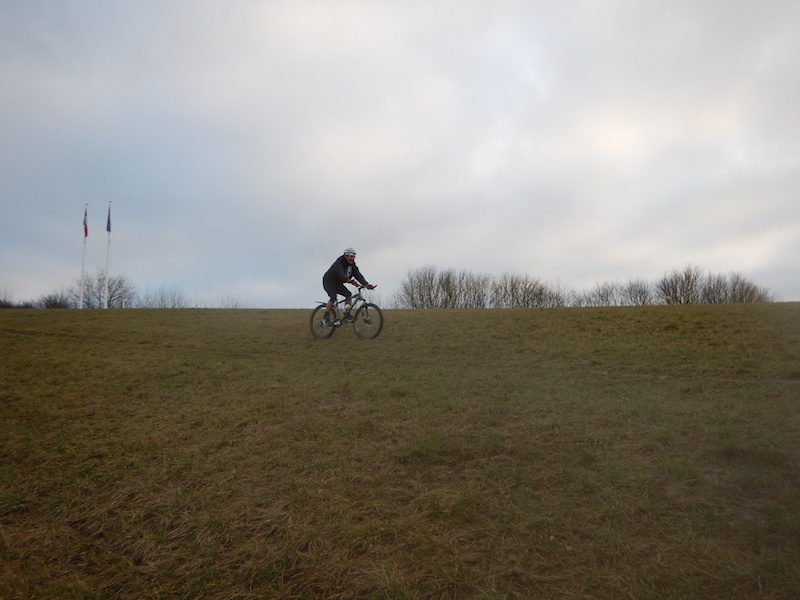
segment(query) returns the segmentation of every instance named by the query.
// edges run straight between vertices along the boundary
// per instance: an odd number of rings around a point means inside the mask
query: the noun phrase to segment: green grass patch
[[[779,304],[570,309],[385,311],[386,327],[377,340],[361,341],[346,327],[328,340],[314,341],[307,329],[308,310],[0,310],[0,565],[0,597],[12,599],[110,598],[453,599],[582,598],[607,599],[786,599],[800,596],[800,304]]]

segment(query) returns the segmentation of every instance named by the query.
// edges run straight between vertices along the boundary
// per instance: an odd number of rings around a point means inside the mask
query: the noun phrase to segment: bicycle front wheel
[[[325,312],[326,306],[325,304],[321,304],[312,311],[310,319],[310,329],[313,336],[317,339],[326,339],[332,336],[335,330],[335,327],[330,325],[323,325],[322,322]]]
[[[362,339],[372,339],[378,336],[382,329],[383,325],[383,317],[381,309],[376,304],[366,303],[359,308],[355,314],[354,329],[357,336]]]

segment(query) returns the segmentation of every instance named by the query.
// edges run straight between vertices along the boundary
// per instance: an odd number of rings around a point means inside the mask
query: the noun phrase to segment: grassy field
[[[781,304],[531,310],[385,311],[386,326],[378,340],[360,341],[346,328],[324,342],[311,340],[306,310],[0,310],[0,597],[6,599],[615,599],[800,599],[800,303]]]

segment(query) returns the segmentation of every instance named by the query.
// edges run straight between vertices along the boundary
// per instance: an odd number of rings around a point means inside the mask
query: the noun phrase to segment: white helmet
[[[343,252],[344,256],[351,255],[355,256],[356,255],[356,251],[351,247],[347,247]]]

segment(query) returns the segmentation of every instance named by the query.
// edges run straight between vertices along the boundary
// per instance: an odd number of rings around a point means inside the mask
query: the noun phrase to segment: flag
[[[84,237],[88,237],[88,223],[87,219],[88,215],[88,209],[85,209],[85,213],[83,222],[84,230]]]
[[[109,205],[108,213],[107,226],[106,228],[109,233],[111,232],[111,224],[110,211],[110,207]]]

